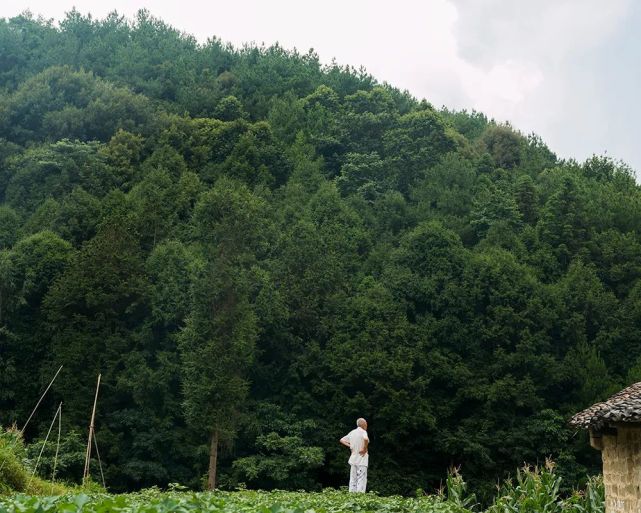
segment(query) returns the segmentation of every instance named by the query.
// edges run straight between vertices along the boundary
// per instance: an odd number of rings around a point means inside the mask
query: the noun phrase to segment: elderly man
[[[350,473],[349,492],[359,492],[363,493],[366,491],[368,462],[368,450],[369,440],[367,432],[368,425],[365,419],[359,418],[356,423],[358,427],[347,434],[347,435],[340,439],[340,443],[351,450],[351,454],[348,462],[351,469]]]

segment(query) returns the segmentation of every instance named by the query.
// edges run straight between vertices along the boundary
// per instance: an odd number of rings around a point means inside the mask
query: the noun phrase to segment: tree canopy
[[[0,21],[0,412],[2,423],[23,422],[57,367],[65,367],[25,435],[30,441],[42,436],[59,401],[63,401],[66,443],[71,448],[88,422],[96,374],[103,374],[96,429],[109,488],[118,491],[177,482],[200,487],[215,443],[218,486],[309,488],[341,485],[346,479],[346,456],[336,442],[360,415],[370,421],[372,489],[385,493],[405,493],[437,486],[451,465],[462,465],[467,479],[481,494],[519,465],[553,457],[569,485],[598,470],[598,456],[567,425],[568,416],[641,377],[641,190],[629,166],[599,155],[583,163],[558,159],[541,140],[475,112],[440,110],[353,67],[321,64],[316,54],[261,46],[230,47],[214,37],[203,45],[141,10],[133,21],[114,13],[99,21],[73,10],[59,26],[27,14]]]

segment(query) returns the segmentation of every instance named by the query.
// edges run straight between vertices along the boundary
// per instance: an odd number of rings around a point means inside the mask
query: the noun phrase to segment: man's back
[[[360,427],[350,431],[346,437],[349,441],[351,453],[348,463],[351,465],[368,466],[368,462],[369,454],[361,455],[359,451],[362,451],[365,445],[365,440],[368,440],[368,436],[367,431]]]

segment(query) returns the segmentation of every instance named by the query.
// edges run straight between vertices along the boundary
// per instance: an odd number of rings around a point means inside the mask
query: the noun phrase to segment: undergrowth
[[[75,489],[64,484],[44,480],[35,474],[32,463],[28,458],[24,442],[18,429],[12,428],[5,430],[0,427],[0,494],[13,494],[17,492],[33,495],[58,495],[71,492]]]

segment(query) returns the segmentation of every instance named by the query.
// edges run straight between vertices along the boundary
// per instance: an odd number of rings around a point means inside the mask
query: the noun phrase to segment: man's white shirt
[[[368,461],[369,455],[367,452],[363,457],[360,453],[364,446],[365,440],[369,440],[367,431],[360,427],[358,427],[351,431],[340,440],[349,442],[351,453],[348,463],[351,465],[364,466],[368,467]]]

